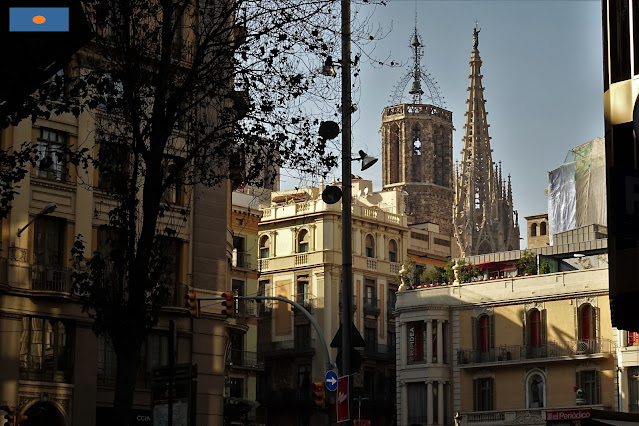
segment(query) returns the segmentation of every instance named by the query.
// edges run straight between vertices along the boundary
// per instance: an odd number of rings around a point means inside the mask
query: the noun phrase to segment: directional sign
[[[337,374],[332,370],[328,370],[325,376],[325,379],[326,389],[330,391],[334,391],[337,389],[338,379]]]
[[[350,420],[350,416],[349,385],[349,376],[338,377],[336,405],[337,411],[337,423],[342,422]]]

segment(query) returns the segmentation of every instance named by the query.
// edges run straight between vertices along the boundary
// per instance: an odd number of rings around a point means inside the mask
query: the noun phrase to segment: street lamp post
[[[342,84],[341,92],[342,98],[341,106],[342,114],[342,280],[343,284],[342,297],[342,376],[349,376],[351,372],[351,350],[352,346],[351,335],[352,311],[352,254],[351,195],[352,191],[351,180],[351,99],[351,53],[350,0],[341,0],[342,66],[341,70]],[[349,413],[353,413],[350,409],[351,403],[349,398]],[[345,425],[352,425],[351,419]],[[349,380],[350,387],[353,381]],[[349,389],[349,397],[352,390]]]

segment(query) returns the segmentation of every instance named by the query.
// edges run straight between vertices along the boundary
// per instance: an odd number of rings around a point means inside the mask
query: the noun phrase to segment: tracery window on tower
[[[413,142],[413,146],[414,152],[416,155],[421,155],[421,142],[419,139],[415,139]]]

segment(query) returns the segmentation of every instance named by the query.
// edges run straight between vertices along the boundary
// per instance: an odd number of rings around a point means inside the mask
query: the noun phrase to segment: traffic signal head
[[[316,407],[321,409],[325,409],[326,401],[325,386],[324,382],[314,382],[311,387],[313,395],[313,401]]]
[[[28,416],[24,415],[18,413],[17,415],[16,413],[16,426],[21,426],[22,422],[26,421],[28,420]]]
[[[220,312],[230,318],[235,314],[235,297],[234,292],[227,292],[222,294],[222,296],[225,300],[222,303],[223,310]]]
[[[199,314],[198,307],[197,295],[196,295],[195,291],[190,291],[186,296],[186,307],[189,308],[189,312],[191,316],[192,317],[197,318]]]
[[[5,408],[6,412],[4,416],[5,421],[3,425],[4,426],[13,426],[15,421],[15,416],[16,410],[14,406],[9,406],[11,407]]]

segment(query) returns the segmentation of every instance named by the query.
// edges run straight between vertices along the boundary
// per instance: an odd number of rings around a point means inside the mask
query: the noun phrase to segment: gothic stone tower
[[[439,225],[440,232],[452,236],[453,230],[450,210],[453,202],[452,159],[452,112],[441,107],[442,102],[436,87],[426,71],[420,67],[420,59],[423,54],[422,43],[415,27],[411,45],[414,52],[414,67],[399,84],[393,102],[393,106],[386,107],[382,114],[382,158],[383,168],[382,179],[383,189],[400,188],[408,194],[406,198],[406,208],[409,224],[419,224],[429,222]],[[409,93],[412,97],[412,102],[403,103],[401,95],[410,79],[414,80]],[[429,93],[428,99],[431,103],[422,103],[422,82],[426,83]]]
[[[464,132],[461,164],[456,167],[455,174],[453,216],[455,231],[454,235],[462,256],[472,255],[519,249],[519,230],[517,212],[513,211],[512,188],[509,174],[507,184],[502,178],[501,162],[497,166],[492,160],[492,150],[490,144],[481,71],[482,62],[478,50],[478,38],[479,30],[475,27],[473,35],[473,48],[470,61],[471,71]]]

